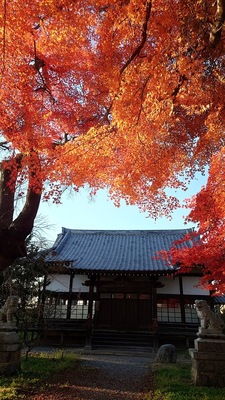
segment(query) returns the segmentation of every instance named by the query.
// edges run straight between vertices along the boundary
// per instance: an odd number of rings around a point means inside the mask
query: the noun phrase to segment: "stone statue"
[[[208,305],[205,300],[196,300],[195,303],[197,314],[200,320],[201,328],[198,330],[202,333],[217,334],[222,334],[222,330],[224,326],[224,323],[220,315],[213,312]]]
[[[15,295],[12,295],[8,297],[5,303],[1,309],[0,310],[0,323],[11,323],[13,315],[16,315],[17,310],[18,306],[19,297]]]

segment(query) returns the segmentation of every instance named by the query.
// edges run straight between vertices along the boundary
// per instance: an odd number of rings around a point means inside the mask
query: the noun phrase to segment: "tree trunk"
[[[8,267],[19,257],[23,257],[27,255],[26,248],[26,238],[32,231],[35,218],[37,214],[41,198],[42,184],[38,178],[38,172],[40,172],[40,167],[38,157],[39,156],[33,157],[28,174],[28,186],[26,200],[21,212],[15,220],[13,220],[15,190],[18,174],[22,166],[21,167],[22,156],[18,155],[12,160],[2,162],[1,167],[0,190],[0,272]]]

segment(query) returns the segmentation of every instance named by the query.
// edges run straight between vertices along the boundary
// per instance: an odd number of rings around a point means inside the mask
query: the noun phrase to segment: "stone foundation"
[[[0,375],[4,375],[8,376],[12,375],[20,370],[20,364],[21,346],[18,334],[16,330],[16,326],[11,323],[2,323],[0,326]]]
[[[199,333],[199,338],[195,340],[195,345],[194,349],[188,349],[192,359],[192,378],[196,386],[217,387],[225,387],[225,335],[200,335]]]

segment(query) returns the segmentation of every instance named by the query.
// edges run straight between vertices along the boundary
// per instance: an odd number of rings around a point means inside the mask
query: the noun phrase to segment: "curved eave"
[[[48,272],[55,273],[64,273],[69,274],[73,272],[75,274],[81,275],[83,274],[92,276],[96,275],[100,275],[107,276],[105,275],[130,276],[165,276],[172,275],[178,271],[172,268],[167,270],[108,270],[104,269],[104,270],[95,269],[89,270],[91,269],[81,269],[72,267],[72,261],[59,261],[57,262],[52,262],[46,263],[46,268]]]
[[[78,270],[73,270],[78,274],[97,275],[108,276],[112,275],[123,276],[165,276],[174,274],[176,272],[175,270],[161,271],[142,271],[132,270],[128,271],[112,270],[91,270],[93,271],[81,269],[83,270],[76,269]]]

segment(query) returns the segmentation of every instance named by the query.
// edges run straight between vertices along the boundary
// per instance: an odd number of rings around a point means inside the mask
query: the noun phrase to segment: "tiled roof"
[[[168,250],[170,246],[174,241],[182,238],[187,232],[187,230],[131,230],[127,231],[93,230],[75,230],[62,228],[62,233],[59,234],[54,246],[46,258],[46,262],[52,264],[63,263],[69,267],[80,271],[81,270],[93,272],[102,271],[108,272],[112,271],[117,272],[129,272],[127,271],[139,272],[170,271],[174,268],[161,260],[155,258],[158,251],[163,250]],[[186,244],[191,247],[191,242]]]
[[[225,295],[223,296],[217,296],[213,297],[214,302],[217,304],[224,305],[225,303]]]

